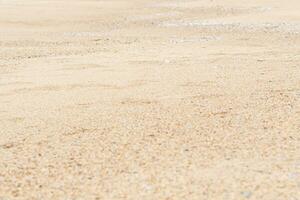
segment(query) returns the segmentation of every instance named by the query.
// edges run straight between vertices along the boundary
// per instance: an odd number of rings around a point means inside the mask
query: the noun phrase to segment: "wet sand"
[[[285,1],[281,0],[201,0],[187,1],[127,0],[121,1],[71,0],[50,1],[38,0],[1,0],[0,5],[0,199],[167,199],[171,200],[192,199],[240,199],[297,200],[300,195],[300,2],[296,0]]]

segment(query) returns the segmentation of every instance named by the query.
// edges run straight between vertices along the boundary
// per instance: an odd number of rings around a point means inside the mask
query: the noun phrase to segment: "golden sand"
[[[171,0],[112,0],[108,1],[84,0],[0,0],[0,199],[50,199],[75,200],[79,199],[194,200],[240,200],[245,199],[296,200],[300,197],[300,0],[195,0],[191,1]]]

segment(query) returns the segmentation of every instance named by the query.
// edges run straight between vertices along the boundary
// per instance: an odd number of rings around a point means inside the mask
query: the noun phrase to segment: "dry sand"
[[[300,200],[300,0],[198,0],[192,1],[172,0],[102,0],[0,0],[0,200],[19,199],[142,199],[233,200],[237,199]]]

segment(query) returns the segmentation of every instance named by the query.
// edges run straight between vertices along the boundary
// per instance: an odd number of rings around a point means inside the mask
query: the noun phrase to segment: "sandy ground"
[[[300,0],[197,0],[193,1],[171,0],[109,0],[104,1],[88,0],[0,0],[0,200],[19,199],[117,199],[174,200],[178,199],[199,200],[231,200],[239,199],[300,200]]]

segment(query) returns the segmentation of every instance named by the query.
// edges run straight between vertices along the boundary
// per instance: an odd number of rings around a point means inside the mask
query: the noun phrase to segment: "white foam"
[[[210,36],[205,36],[201,37],[196,37],[180,38],[173,38],[169,41],[174,44],[181,43],[190,43],[205,42],[217,40],[220,40],[220,37]]]
[[[229,22],[209,21],[193,20],[189,21],[185,20],[178,20],[176,21],[166,21],[159,24],[159,26],[166,27],[189,27],[210,28],[217,29],[215,28],[226,29],[232,29],[232,30],[236,29],[257,30],[265,29],[269,30],[278,31],[284,31],[294,33],[300,33],[300,24],[298,23],[287,23],[283,22],[277,23],[272,22],[258,23],[251,23]]]

